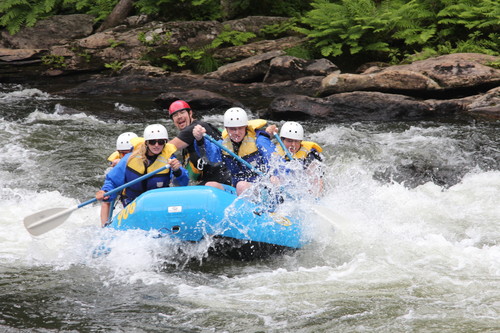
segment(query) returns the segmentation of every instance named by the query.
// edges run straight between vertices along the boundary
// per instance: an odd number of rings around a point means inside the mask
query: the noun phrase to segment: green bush
[[[436,54],[460,52],[477,52],[498,55],[499,49],[500,6],[495,0],[383,0],[379,1],[367,0],[316,0],[312,3],[313,9],[305,14],[301,20],[303,26],[295,29],[306,35],[323,56],[333,58],[360,55],[360,58],[398,62],[417,54]]]
[[[38,20],[54,15],[56,7],[60,4],[61,0],[2,0],[0,3],[0,27],[4,27],[8,30],[10,34],[14,34],[20,30],[24,26],[33,26]]]

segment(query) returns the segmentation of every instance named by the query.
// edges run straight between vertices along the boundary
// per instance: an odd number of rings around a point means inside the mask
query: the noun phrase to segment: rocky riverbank
[[[498,67],[499,57],[477,54],[453,54],[415,62],[407,65],[389,66],[382,64],[367,64],[353,73],[346,73],[326,59],[306,60],[286,55],[284,50],[300,44],[304,38],[293,33],[271,40],[261,40],[242,45],[216,49],[213,56],[228,63],[215,71],[202,75],[167,71],[141,60],[145,54],[154,51],[161,55],[185,45],[194,48],[208,44],[228,26],[233,30],[255,32],[265,26],[287,19],[272,17],[253,17],[225,22],[164,22],[150,21],[145,17],[131,17],[122,25],[100,32],[93,31],[92,17],[86,15],[53,16],[31,28],[26,28],[13,36],[2,30],[0,42],[0,82],[26,82],[67,81],[73,83],[69,89],[61,89],[57,94],[72,95],[141,94],[150,96],[161,107],[166,107],[175,99],[185,99],[196,109],[223,108],[236,105],[249,108],[263,116],[273,119],[303,119],[315,117],[329,121],[398,120],[411,120],[453,116],[457,113],[481,119],[500,120],[500,71]]]

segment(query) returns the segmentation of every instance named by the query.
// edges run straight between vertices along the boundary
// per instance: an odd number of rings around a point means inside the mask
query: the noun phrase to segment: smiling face
[[[226,129],[228,133],[231,140],[232,141],[238,143],[242,141],[246,134],[246,127],[248,126],[241,126],[239,127],[226,127]]]
[[[283,143],[288,150],[292,153],[292,155],[296,153],[300,148],[301,142],[300,140],[295,140],[287,138],[282,138]]]
[[[150,140],[146,141],[147,147],[147,153],[149,156],[156,155],[160,154],[162,151],[164,146],[167,141],[168,140],[162,139],[158,139],[160,140]]]
[[[175,126],[180,130],[181,130],[190,125],[192,121],[192,111],[190,110],[184,110],[176,112],[171,116],[171,117]]]

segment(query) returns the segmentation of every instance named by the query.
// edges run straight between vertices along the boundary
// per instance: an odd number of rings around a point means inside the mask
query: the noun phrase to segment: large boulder
[[[273,58],[269,64],[269,67],[265,76],[262,82],[269,83],[274,83],[293,80],[307,76],[325,76],[333,72],[340,72],[337,66],[328,60],[327,59],[309,60],[299,58],[291,56],[280,56]]]
[[[93,27],[94,17],[89,15],[81,14],[76,14],[72,15],[61,15],[53,16],[48,19],[39,21],[32,27],[26,27],[22,29],[14,35],[9,34],[5,29],[0,32],[0,47],[14,49],[48,49],[53,46],[67,43],[72,40],[88,36],[92,33]]]
[[[469,114],[475,116],[479,116],[485,118],[496,120],[500,120],[500,87],[492,89],[485,93],[472,100],[471,104],[468,104],[466,108]]]
[[[284,55],[284,51],[277,50],[258,55],[236,62],[230,63],[220,67],[215,71],[204,75],[204,77],[208,79],[213,79],[238,83],[262,82],[269,68],[272,59],[279,56]]]
[[[381,72],[366,74],[346,74],[334,73],[328,76],[323,79],[320,94],[326,96],[331,94],[338,93],[357,91],[402,92],[421,91],[434,91],[441,88],[438,83],[422,73],[406,70],[391,70],[389,69]]]
[[[0,63],[4,62],[7,63],[21,63],[26,64],[28,61],[41,62],[40,57],[47,52],[46,50],[40,49],[14,49],[0,48]]]
[[[160,94],[154,101],[161,109],[168,110],[171,103],[177,100],[184,100],[189,104],[195,113],[199,110],[222,109],[226,109],[232,107],[243,107],[243,104],[236,100],[222,96],[222,95],[201,89],[191,89],[193,90],[172,91]]]
[[[407,65],[400,65],[383,68],[371,67],[361,74],[344,74],[334,73],[327,76],[323,79],[320,95],[325,96],[336,93],[356,91],[371,91],[405,93],[412,95],[435,95],[439,91],[462,91],[466,89],[481,89],[497,86],[500,82],[500,70],[487,65],[498,60],[498,57],[481,54],[467,53],[447,55],[415,62]]]
[[[407,96],[392,94],[386,94],[378,92],[352,92],[332,95],[325,98],[315,98],[297,95],[287,95],[278,97],[274,99],[269,108],[272,119],[293,119],[310,118],[327,119],[330,121],[355,121],[378,120],[382,121],[419,119],[430,116],[435,112],[431,106],[426,103]]]
[[[242,60],[230,63],[220,67],[215,71],[204,75],[205,78],[232,82],[237,83],[257,83],[262,82],[270,84],[287,81],[292,81],[300,78],[312,76],[319,76],[323,77],[333,72],[339,72],[338,67],[326,59],[321,59],[307,60],[285,55],[280,49],[262,54],[253,56]]]
[[[305,38],[297,36],[290,36],[272,40],[262,40],[245,44],[244,45],[232,46],[213,50],[213,57],[216,59],[225,63],[239,61],[251,57],[274,51],[280,50],[281,51],[298,46],[306,41]]]
[[[468,88],[480,85],[498,85],[500,82],[500,70],[487,65],[499,60],[499,57],[482,54],[472,53],[456,53],[413,62],[412,64],[395,66],[392,67],[393,70],[407,70],[424,74],[439,84],[442,89]]]

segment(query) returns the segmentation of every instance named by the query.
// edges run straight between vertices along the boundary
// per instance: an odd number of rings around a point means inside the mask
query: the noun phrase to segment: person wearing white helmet
[[[176,186],[184,186],[188,185],[189,179],[187,172],[176,158],[174,154],[177,149],[174,145],[168,143],[168,133],[165,127],[160,124],[155,124],[145,127],[143,140],[136,143],[132,152],[124,156],[112,170],[107,175],[103,186],[96,194],[96,199],[101,200],[113,200],[117,196],[108,197],[104,197],[105,193],[158,169],[169,163],[170,167],[148,178],[143,181],[132,185],[124,190],[121,194],[121,200],[124,207],[145,191],[158,188],[169,187],[171,183]],[[100,221],[105,224],[107,221]]]
[[[134,145],[131,143],[131,139],[139,137],[135,133],[131,132],[124,132],[117,137],[116,144],[116,151],[111,154],[108,158],[109,163],[111,167],[114,167],[124,155],[132,151]]]
[[[109,173],[112,169],[120,160],[124,156],[128,153],[132,151],[133,147],[131,140],[138,137],[135,133],[131,132],[124,132],[117,137],[116,144],[116,151],[109,155],[108,159],[109,167],[105,170],[105,174]],[[111,202],[101,202],[101,222],[107,221],[109,217],[110,207]]]
[[[225,129],[219,142],[224,146],[247,162],[254,166],[262,172],[268,172],[270,161],[275,148],[266,132],[260,129],[268,123],[265,120],[259,119],[249,121],[247,114],[242,108],[234,107],[227,110],[224,115],[224,125]],[[204,147],[206,152],[207,158],[214,163],[222,162],[229,171],[231,175],[232,185],[236,187],[236,192],[239,195],[250,187],[251,183],[256,181],[258,175],[224,151],[218,146],[202,136],[207,132],[202,126],[195,126],[193,129],[193,135],[196,140],[196,148]],[[212,186],[223,189],[222,184],[215,182],[207,182],[206,186]]]
[[[287,121],[282,126],[279,132],[279,136],[284,146],[287,151],[284,150],[280,143],[276,143],[276,153],[282,157],[285,161],[289,162],[290,160],[289,156],[292,156],[293,160],[301,161],[304,170],[307,170],[307,177],[309,178],[309,182],[313,185],[314,191],[317,195],[322,192],[323,186],[322,175],[323,177],[322,164],[323,158],[321,154],[322,150],[322,147],[316,143],[311,141],[304,141],[304,130],[302,125],[297,122],[291,121]],[[266,132],[273,137],[278,131],[278,127],[275,125],[271,125],[266,128]]]
[[[169,111],[169,115],[175,126],[179,131],[177,136],[169,142],[181,150],[183,165],[188,171],[190,179],[197,185],[203,185],[210,181],[219,182],[225,184],[231,184],[231,179],[229,173],[222,163],[215,164],[209,163],[196,152],[194,145],[195,139],[193,135],[193,129],[196,125],[200,125],[206,129],[207,133],[216,139],[220,139],[222,134],[218,128],[209,123],[196,119],[192,109],[188,103],[182,100],[176,100],[170,104]]]
[[[321,155],[322,149],[317,143],[309,141],[304,141],[304,131],[303,127],[300,123],[292,121],[287,121],[282,126],[279,135],[285,147],[294,159],[303,160],[305,168],[314,160],[322,161],[323,159]],[[267,133],[272,136],[276,133],[278,133],[278,127],[275,125],[271,125],[266,128]],[[277,153],[288,161],[289,161],[288,155],[278,143],[277,145]]]

